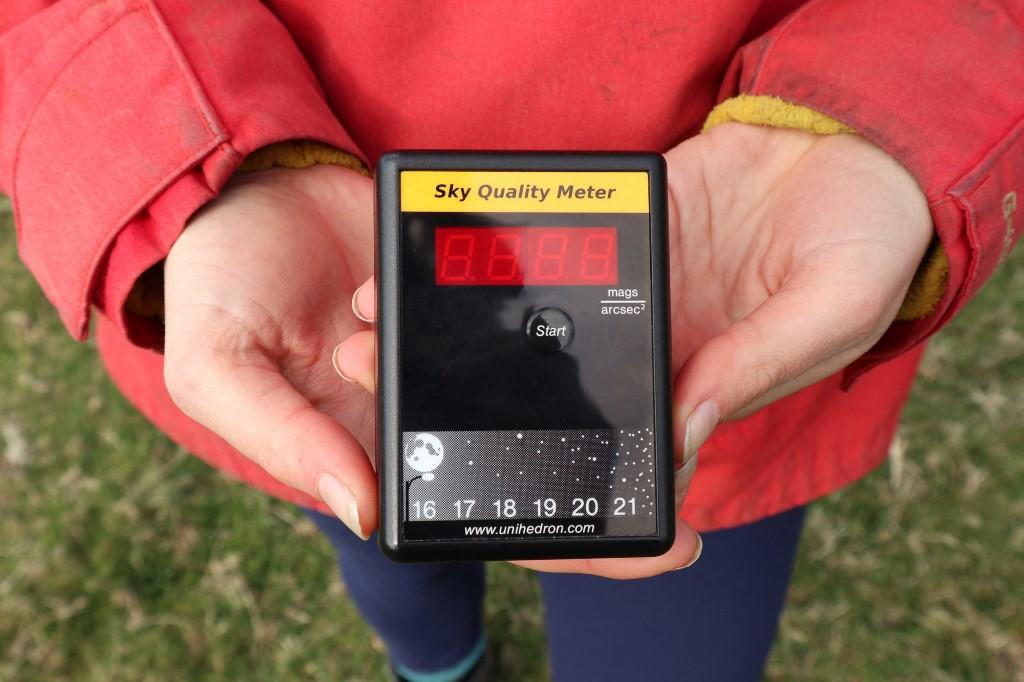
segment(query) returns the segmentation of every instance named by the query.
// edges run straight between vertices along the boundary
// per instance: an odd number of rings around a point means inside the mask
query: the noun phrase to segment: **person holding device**
[[[397,565],[364,539],[377,529],[377,482],[372,458],[374,426],[373,168],[390,148],[664,151],[667,167],[670,312],[678,520],[672,548],[659,557],[523,562],[541,572],[555,679],[757,679],[770,649],[807,503],[865,475],[884,459],[925,343],[983,284],[1019,236],[1018,196],[1024,183],[1024,9],[1019,2],[951,0],[754,0],[651,2],[639,13],[620,3],[316,3],[309,0],[206,2],[187,0],[13,0],[0,8],[0,189],[13,197],[21,254],[74,337],[84,340],[93,308],[101,352],[115,382],[142,412],[183,447],[246,483],[305,507],[336,546],[349,593],[385,642],[397,674],[408,680],[481,679],[487,658],[480,608],[484,574],[480,564]]]

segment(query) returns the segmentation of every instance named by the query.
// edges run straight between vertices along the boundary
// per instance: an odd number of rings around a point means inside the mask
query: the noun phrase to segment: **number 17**
[[[456,510],[457,518],[469,518],[471,510],[475,504],[475,500],[470,499],[468,500],[455,500],[454,505]]]

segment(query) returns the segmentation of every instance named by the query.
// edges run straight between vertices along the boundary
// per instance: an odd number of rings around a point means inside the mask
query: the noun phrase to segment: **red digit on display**
[[[557,282],[563,278],[565,267],[565,258],[568,245],[568,237],[559,231],[545,230],[540,233],[536,248],[536,253],[530,254],[531,258],[530,264],[532,272],[530,279],[539,282]]]
[[[603,283],[607,282],[613,263],[613,258],[616,254],[614,233],[589,231],[583,245],[580,273],[580,280],[588,282]]]
[[[465,282],[471,277],[471,263],[475,241],[475,236],[471,234],[460,233],[460,231],[445,231],[444,236],[444,245],[439,272],[437,278],[439,283],[444,284]]]
[[[436,227],[434,259],[436,284],[452,286],[511,286],[532,285],[583,286],[609,285],[618,283],[618,230],[614,227],[509,226],[493,227],[460,227]]]
[[[491,234],[491,243],[489,251],[489,256],[484,283],[491,284],[515,284],[522,283],[522,277],[519,268],[519,256],[522,237],[518,232],[501,232],[488,230]]]

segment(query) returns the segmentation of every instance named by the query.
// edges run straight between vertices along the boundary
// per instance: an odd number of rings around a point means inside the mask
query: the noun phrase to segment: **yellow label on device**
[[[649,213],[648,176],[646,172],[558,171],[401,171],[401,212],[480,212],[637,213]]]

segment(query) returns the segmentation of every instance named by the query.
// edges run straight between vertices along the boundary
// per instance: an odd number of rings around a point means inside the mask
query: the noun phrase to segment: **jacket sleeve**
[[[157,349],[160,344],[158,323],[125,312],[125,302],[138,277],[163,259],[191,213],[217,194],[248,153],[282,140],[309,139],[361,156],[325,101],[321,88],[285,27],[257,0],[67,0],[57,3],[40,0],[6,0],[0,12],[0,190],[13,198],[19,253],[75,339],[87,337],[90,307],[95,305],[137,343]]]
[[[822,113],[852,128],[896,158],[915,176],[928,199],[941,254],[927,260],[943,264],[945,281],[942,295],[929,313],[917,319],[896,321],[876,346],[847,370],[847,382],[873,366],[920,343],[944,325],[979,290],[1019,237],[1024,218],[1017,209],[1024,199],[1024,2],[1009,0],[811,0],[777,26],[742,49],[733,60],[720,93],[720,100],[739,94],[774,96]]]

